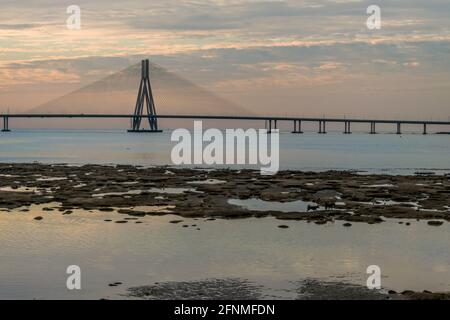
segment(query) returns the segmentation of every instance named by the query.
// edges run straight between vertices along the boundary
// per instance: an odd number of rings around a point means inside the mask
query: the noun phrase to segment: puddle
[[[227,183],[228,182],[224,180],[214,179],[209,179],[207,180],[203,180],[187,182],[188,184],[192,184],[203,185],[201,184],[208,185],[214,185]]]
[[[395,188],[396,186],[392,184],[375,184],[373,185],[363,185],[363,187],[372,188]]]
[[[65,177],[42,177],[35,180],[38,181],[58,181],[67,180],[67,178]]]
[[[142,193],[144,191],[140,190],[129,190],[131,191],[123,192],[115,192],[105,193],[93,194],[92,197],[97,197],[101,198],[109,196],[117,196],[134,195],[138,195]],[[99,190],[98,188],[97,190]]]
[[[87,186],[87,184],[83,183],[76,185],[72,188],[81,188]]]
[[[317,207],[316,211],[320,210],[324,210],[324,208],[319,206],[313,202],[308,202],[300,200],[291,202],[283,202],[265,201],[260,199],[252,198],[247,200],[233,199],[228,200],[228,204],[239,206],[252,211],[267,211],[290,212],[307,212],[309,206]]]
[[[151,188],[151,189],[147,191],[152,193],[171,194],[181,194],[189,192],[203,193],[199,191],[198,191],[194,188]]]
[[[125,192],[116,192],[104,193],[94,194],[91,196],[101,198],[109,196],[117,196],[138,195],[143,193],[147,193],[169,194],[182,194],[187,192],[191,192],[202,193],[204,192],[198,191],[194,188],[172,188],[168,187],[170,188],[152,188],[148,190],[132,190]]]
[[[40,192],[38,188],[36,187],[19,187],[15,188],[9,187],[0,187],[0,191],[6,192],[10,192],[29,193],[38,193]]]
[[[139,206],[128,208],[127,209],[139,212],[139,211],[143,212],[156,213],[172,213],[172,211],[171,210],[176,208],[176,206],[172,205],[157,205],[153,206]]]
[[[404,205],[409,206],[413,208],[418,209],[420,208],[420,205],[416,202],[401,202],[390,200],[376,200],[372,202],[357,202],[357,203],[366,205],[379,206],[385,206]]]

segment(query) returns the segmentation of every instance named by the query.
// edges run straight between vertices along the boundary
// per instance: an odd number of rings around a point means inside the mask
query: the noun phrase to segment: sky
[[[0,112],[23,112],[129,67],[145,58],[242,107],[252,114],[313,116],[334,116],[448,120],[450,116],[450,1],[446,0],[250,0],[93,0],[39,0],[0,0]],[[78,5],[81,10],[81,29],[68,30],[66,22],[70,15],[66,12],[68,5]],[[381,10],[381,30],[371,30],[366,26],[369,5],[378,5]]]

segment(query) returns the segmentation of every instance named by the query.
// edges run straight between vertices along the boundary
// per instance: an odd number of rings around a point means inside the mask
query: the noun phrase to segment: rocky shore
[[[134,287],[128,289],[127,296],[140,299],[157,300],[247,300],[274,299],[313,300],[450,300],[450,293],[434,293],[429,291],[417,292],[409,290],[397,293],[395,291],[383,289],[379,290],[371,290],[364,286],[341,282],[323,281],[312,279],[308,279],[296,282],[293,282],[293,289],[284,289],[282,294],[272,291],[268,293],[265,287],[251,282],[247,280],[237,279],[208,279],[201,281],[179,282],[164,282],[146,286]]]
[[[284,171],[274,176],[261,176],[258,171],[244,170],[204,170],[161,167],[151,167],[86,165],[81,166],[32,164],[0,164],[0,211],[6,212],[19,209],[25,212],[31,204],[59,203],[57,209],[64,214],[70,214],[72,209],[115,211],[132,217],[172,214],[187,218],[237,218],[273,216],[281,220],[303,220],[323,224],[337,220],[347,221],[345,226],[350,227],[354,222],[381,223],[387,218],[428,220],[429,226],[439,226],[450,219],[450,182],[447,176],[420,175],[412,176],[364,175],[333,171],[323,173]],[[230,199],[242,200],[255,199],[269,203],[287,204],[303,200],[306,204],[290,210],[276,210],[269,208],[248,208],[230,203]]]

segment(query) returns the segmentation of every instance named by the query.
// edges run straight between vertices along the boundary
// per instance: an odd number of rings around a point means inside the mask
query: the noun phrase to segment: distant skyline
[[[131,66],[145,57],[222,97],[232,101],[255,114],[368,117],[449,120],[450,114],[450,2],[446,0],[371,0],[301,0],[271,1],[247,0],[133,0],[129,1],[99,0],[92,1],[80,0],[63,1],[59,0],[0,0],[0,112],[22,112],[59,97]],[[367,9],[371,4],[380,6],[382,13],[382,30],[370,30],[366,27]],[[68,30],[66,7],[77,4],[81,9],[81,30]]]

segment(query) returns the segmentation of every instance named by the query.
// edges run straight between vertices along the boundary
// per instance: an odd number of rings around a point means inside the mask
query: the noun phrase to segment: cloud
[[[450,4],[449,0],[378,0],[382,13],[382,30],[371,31],[366,28],[366,8],[374,1],[364,0],[174,0],[131,0],[126,2],[105,0],[77,0],[82,12],[82,30],[67,30],[65,23],[67,18],[66,7],[74,3],[65,0],[19,1],[3,0],[0,15],[0,80],[3,89],[19,90],[21,84],[39,87],[43,82],[83,86],[133,64],[145,56],[197,83],[227,93],[244,88],[250,93],[253,88],[264,88],[265,93],[276,95],[280,88],[292,89],[289,95],[293,100],[297,99],[294,93],[315,85],[328,86],[328,90],[338,90],[340,84],[358,79],[372,90],[390,90],[381,79],[401,79],[416,87],[441,88],[450,82],[450,20],[448,16]],[[392,80],[392,87],[396,88],[396,81]],[[234,95],[237,100],[243,96]]]
[[[27,24],[23,23],[21,24],[0,24],[0,29],[3,30],[22,30],[35,28],[38,25],[32,24]]]

